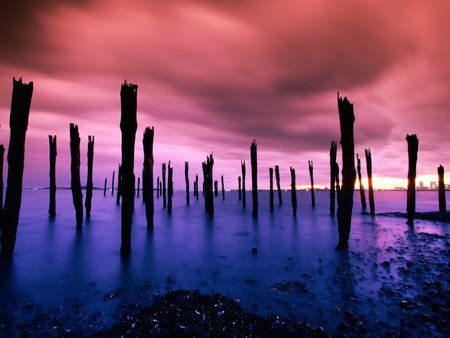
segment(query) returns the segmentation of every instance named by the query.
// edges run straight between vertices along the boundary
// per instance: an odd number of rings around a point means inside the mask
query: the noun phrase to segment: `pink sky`
[[[123,80],[138,84],[138,120],[135,172],[140,177],[142,165],[142,135],[146,126],[155,126],[155,180],[163,162],[173,162],[175,188],[184,188],[184,162],[189,160],[192,179],[196,172],[201,179],[201,163],[212,150],[215,156],[214,179],[224,175],[226,188],[236,188],[241,159],[250,163],[250,144],[255,137],[258,145],[260,188],[268,187],[268,167],[280,164],[283,186],[289,186],[289,165],[296,168],[298,185],[309,184],[307,160],[314,160],[316,184],[328,185],[330,140],[339,140],[339,124],[336,95],[337,90],[355,104],[355,151],[362,155],[365,148],[372,148],[375,187],[406,185],[407,165],[406,133],[416,133],[419,138],[418,180],[437,181],[436,168],[441,163],[449,172],[450,126],[450,46],[448,42],[450,5],[447,0],[429,2],[407,1],[385,2],[369,1],[183,1],[125,1],[102,0],[92,1],[3,1],[0,7],[0,141],[6,148],[9,141],[9,113],[13,75],[35,83],[26,143],[24,186],[48,186],[48,134],[58,135],[57,185],[70,185],[69,123],[78,123],[81,139],[82,184],[86,182],[87,135],[95,135],[94,184],[101,187],[120,161],[120,86]]]

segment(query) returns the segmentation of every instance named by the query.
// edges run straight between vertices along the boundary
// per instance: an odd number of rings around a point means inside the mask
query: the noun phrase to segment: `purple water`
[[[57,217],[52,220],[47,216],[48,190],[24,190],[15,252],[12,261],[0,260],[0,325],[19,325],[30,320],[41,310],[62,319],[67,330],[78,326],[98,328],[111,325],[119,316],[123,307],[133,303],[149,306],[156,295],[174,289],[198,289],[207,293],[220,293],[239,300],[244,309],[264,315],[275,313],[309,322],[333,330],[339,320],[341,309],[349,309],[370,321],[382,320],[395,327],[399,322],[399,315],[392,311],[394,300],[383,293],[385,288],[408,284],[412,288],[403,290],[402,296],[415,296],[415,288],[421,281],[406,281],[397,271],[406,264],[423,258],[422,253],[412,249],[416,236],[425,233],[443,235],[446,240],[432,242],[425,250],[444,250],[448,242],[448,229],[446,224],[417,220],[413,232],[401,218],[360,215],[359,192],[355,193],[354,213],[348,254],[333,250],[338,241],[337,221],[328,215],[329,192],[316,191],[316,209],[311,208],[309,191],[298,192],[299,209],[297,217],[292,216],[289,191],[283,193],[283,204],[279,205],[275,194],[275,211],[269,212],[268,192],[259,192],[259,215],[257,219],[251,217],[251,192],[247,192],[247,208],[243,210],[235,191],[227,192],[225,202],[220,196],[214,198],[215,210],[214,220],[206,217],[202,197],[197,202],[191,195],[191,206],[185,206],[185,192],[175,192],[173,211],[170,217],[162,206],[162,199],[155,199],[155,229],[147,232],[144,208],[141,199],[136,199],[132,233],[132,255],[128,260],[120,257],[120,207],[115,204],[115,196],[103,197],[103,191],[94,191],[91,219],[84,222],[82,232],[75,231],[75,214],[70,190],[57,190]],[[375,194],[376,212],[405,211],[406,192],[377,192]],[[435,211],[438,205],[436,192],[417,192],[417,211]],[[283,291],[275,284],[300,280],[293,290]],[[389,271],[380,267],[386,260],[393,263]],[[448,263],[449,257],[436,258]],[[257,254],[252,254],[252,248],[257,248]]]

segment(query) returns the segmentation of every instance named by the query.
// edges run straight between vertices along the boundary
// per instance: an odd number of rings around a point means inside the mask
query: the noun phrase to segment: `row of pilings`
[[[11,256],[14,250],[21,203],[25,139],[33,89],[33,83],[26,84],[19,80],[13,79],[13,90],[10,117],[10,139],[8,151],[8,176],[5,200],[3,205],[3,169],[4,147],[0,144],[0,210],[1,252],[2,256]],[[337,163],[337,142],[333,141],[330,148],[330,215],[335,216],[337,200],[337,211],[339,242],[336,249],[347,250],[350,233],[356,172],[359,178],[362,211],[366,211],[366,202],[361,176],[361,162],[357,153],[357,166],[355,170],[354,138],[353,133],[355,119],[353,106],[346,97],[342,98],[338,94],[338,108],[341,134],[342,160],[342,186],[339,181],[339,167]],[[118,170],[116,203],[121,205],[121,254],[128,255],[131,251],[131,230],[135,191],[134,160],[135,139],[137,127],[137,85],[125,82],[121,86],[121,115],[120,126],[122,138],[121,150],[122,158]],[[144,159],[142,173],[142,188],[148,229],[153,229],[154,203],[153,150],[154,128],[146,127],[143,138]],[[80,176],[80,138],[77,125],[70,123],[71,180],[71,186],[77,229],[81,229],[83,222],[83,198]],[[418,146],[418,139],[416,135],[407,135],[408,155],[407,224],[413,224],[415,209],[415,186]],[[211,218],[214,214],[213,188],[218,196],[218,181],[213,180],[214,157],[211,153],[202,164],[203,176],[203,194],[205,202],[205,211]],[[173,168],[169,162],[167,168],[167,188],[166,184],[166,164],[162,163],[162,180],[157,179],[157,197],[162,196],[164,207],[170,215],[172,211],[173,185]],[[49,135],[50,161],[50,193],[48,213],[52,217],[56,216],[56,197],[55,166],[57,153],[56,142],[56,135]],[[91,217],[93,178],[94,136],[88,136],[88,168],[85,205],[87,218]],[[252,186],[252,216],[258,217],[257,143],[254,139],[250,147]],[[370,149],[366,149],[365,153],[369,190],[370,215],[375,215],[375,208],[372,178],[372,158]],[[446,213],[444,167],[438,166],[439,186],[439,210]],[[241,161],[242,176],[238,177],[239,199],[246,208],[246,168],[245,161]],[[291,199],[293,215],[297,214],[296,179],[295,169],[291,167]],[[308,161],[311,189],[311,205],[315,207],[315,196],[313,170],[313,161]],[[273,168],[269,168],[270,188],[270,210],[274,210],[274,199]],[[190,204],[189,187],[189,164],[185,161],[186,205]],[[278,193],[278,203],[282,203],[279,168],[275,165],[275,176]],[[199,183],[197,174],[194,183],[194,197],[199,200]],[[113,173],[110,194],[114,195],[115,170]],[[221,175],[222,199],[225,199],[224,179]],[[104,181],[104,196],[106,196],[107,179]],[[138,198],[140,189],[140,179],[138,179]]]

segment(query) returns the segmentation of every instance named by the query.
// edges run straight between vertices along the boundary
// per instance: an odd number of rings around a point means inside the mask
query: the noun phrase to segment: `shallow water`
[[[338,240],[337,221],[329,216],[328,206],[329,192],[316,191],[316,208],[311,208],[309,192],[298,192],[299,207],[297,217],[292,216],[289,191],[283,193],[284,204],[279,205],[275,194],[275,210],[271,214],[268,207],[268,192],[259,192],[259,215],[257,219],[251,217],[251,192],[247,192],[247,209],[241,208],[235,191],[227,192],[225,201],[219,196],[214,199],[215,211],[214,220],[205,216],[203,199],[196,201],[191,195],[191,206],[185,206],[185,192],[175,192],[173,211],[170,217],[162,206],[162,199],[155,199],[155,229],[147,232],[144,207],[140,199],[136,199],[132,233],[132,255],[128,260],[120,257],[120,207],[115,204],[115,196],[103,197],[103,191],[94,191],[91,219],[84,222],[82,232],[75,231],[75,217],[70,190],[57,190],[57,217],[51,220],[47,215],[48,190],[24,191],[15,253],[12,260],[0,259],[0,325],[13,327],[34,320],[37,313],[44,312],[65,322],[57,324],[71,330],[79,326],[96,328],[111,325],[127,304],[149,305],[156,295],[174,289],[199,289],[203,292],[223,294],[233,299],[239,299],[244,309],[265,315],[273,312],[334,330],[347,311],[356,314],[369,326],[380,320],[395,328],[401,324],[401,313],[397,298],[416,297],[424,280],[418,275],[405,277],[402,268],[426,259],[428,264],[449,263],[449,258],[444,255],[449,245],[447,225],[436,222],[417,221],[413,228],[407,226],[404,219],[361,215],[359,193],[356,191],[349,253],[335,252],[334,247]],[[406,192],[380,192],[376,191],[376,212],[404,212]],[[417,192],[417,211],[435,211],[438,205],[436,192]],[[425,255],[435,249],[438,257]],[[435,234],[439,236],[422,238],[423,234]]]

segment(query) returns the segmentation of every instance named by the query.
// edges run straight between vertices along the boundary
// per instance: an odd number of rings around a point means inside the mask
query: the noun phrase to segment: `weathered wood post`
[[[119,164],[118,170],[117,181],[117,187],[116,200],[116,204],[119,206],[122,193],[122,165]]]
[[[159,189],[158,187],[159,190],[159,194],[161,198],[162,194],[162,181],[160,179],[159,185]]]
[[[439,206],[439,210],[442,214],[446,212],[446,198],[445,193],[444,174],[444,168],[441,164],[437,169],[438,175],[438,180]]]
[[[252,195],[253,205],[252,216],[257,218],[258,214],[258,195],[257,174],[257,147],[256,142],[254,139],[253,142],[250,147],[251,157],[252,179]]]
[[[134,207],[134,189],[135,185],[134,168],[135,137],[137,126],[137,92],[138,86],[134,84],[129,84],[125,81],[122,85],[121,90],[121,116],[120,127],[122,135],[122,173],[121,177],[122,185],[122,189],[121,193],[122,197],[121,222],[122,224],[121,233],[122,241],[120,250],[122,255],[128,255],[132,251],[131,242],[131,237],[132,215]]]
[[[202,163],[202,166],[204,178],[204,188],[203,188],[205,199],[205,210],[211,218],[214,214],[213,188],[213,165],[214,163],[213,154],[209,155],[211,156],[207,156],[207,161]]]
[[[337,147],[337,143],[336,141],[332,141],[330,147],[330,216],[335,216],[335,207],[336,199],[335,186],[337,181],[339,180],[339,176],[336,177],[336,170]],[[338,174],[340,170],[337,170]]]
[[[71,187],[73,200],[73,204],[76,212],[76,225],[77,229],[81,229],[83,221],[83,205],[82,201],[83,197],[82,193],[80,175],[80,139],[77,125],[70,123],[70,139],[71,161]]]
[[[311,187],[310,189],[311,193],[311,202],[313,209],[315,206],[315,195],[314,186],[313,169],[313,161],[308,161],[308,165],[310,177],[310,181]]]
[[[292,167],[290,167],[291,179],[291,201],[292,205],[293,215],[296,216],[297,212],[297,205],[296,186],[296,178],[295,169]]]
[[[168,199],[167,210],[168,214],[171,214],[172,212],[172,207],[173,189],[173,169],[170,164],[170,160],[168,163],[168,183],[167,181],[168,187],[168,192],[167,190]]]
[[[157,192],[156,197],[159,198],[159,188],[160,182],[160,178],[158,175],[157,179],[157,183],[156,194]]]
[[[94,145],[94,136],[88,136],[88,147],[87,156],[88,162],[87,164],[88,168],[87,173],[86,196],[85,204],[86,212],[86,217],[89,218],[90,216],[91,207],[92,203],[93,183],[93,167]]]
[[[218,182],[216,179],[214,182],[214,194],[217,198],[218,194]]]
[[[3,145],[0,145],[0,229],[2,228],[2,224],[3,224],[2,220],[3,208],[3,191],[4,187],[3,176],[3,171],[4,155],[4,151],[5,149]]]
[[[162,184],[163,202],[163,207],[166,208],[166,173],[166,165],[164,162],[162,165]]]
[[[224,178],[222,174],[221,179],[221,185],[222,195],[222,199],[225,200],[225,195],[224,182]]]
[[[375,211],[374,194],[372,176],[372,160],[371,153],[370,149],[365,149],[366,164],[367,170],[368,179],[369,193],[369,199],[370,213],[373,217],[375,215]]]
[[[282,195],[280,183],[280,179],[279,166],[277,165],[275,165],[275,174],[277,187],[278,197],[279,204],[282,204]]]
[[[241,193],[241,176],[238,176],[238,198],[240,202],[242,198]]]
[[[366,204],[365,194],[364,187],[362,182],[361,169],[361,162],[358,154],[356,155],[357,159],[357,171],[359,183],[360,197],[362,210],[365,211],[367,207]]]
[[[56,214],[56,173],[55,175],[56,170],[56,166],[57,146],[56,139],[57,141],[56,135],[48,135],[49,142],[50,162],[50,170],[49,175],[50,179],[49,194],[50,192],[49,201],[49,208],[48,212],[50,216],[54,217]],[[3,194],[3,191],[0,193]],[[3,154],[2,156],[3,160]]]
[[[104,195],[103,193],[104,197],[106,197],[107,185],[107,178],[105,178],[104,183]]]
[[[185,176],[186,194],[186,204],[189,205],[190,203],[189,183],[189,163],[187,162],[185,162]]]
[[[33,89],[33,81],[27,84],[22,82],[21,78],[17,81],[13,77],[13,89],[10,114],[10,139],[7,158],[8,164],[8,171],[7,186],[2,220],[1,256],[11,256],[14,250],[20,210],[21,205],[25,144],[25,140]]]
[[[246,172],[245,161],[241,161],[242,179],[242,198],[243,206],[245,209],[246,205],[246,195],[245,180]]]
[[[140,177],[138,177],[137,184],[137,198],[141,197],[140,196]]]
[[[111,192],[111,196],[115,195],[114,194],[114,187],[115,181],[114,183],[115,179],[115,171],[114,169],[112,176]]]
[[[151,128],[147,127],[144,132],[143,137],[143,149],[144,153],[143,172],[143,200],[145,201],[145,205],[147,225],[147,229],[153,229],[154,223],[154,211],[153,172],[153,166],[154,162],[153,153],[154,127]],[[159,186],[159,176],[157,182]]]
[[[196,173],[195,184],[196,200],[200,199],[199,198],[199,193],[198,180],[198,176]]]
[[[338,211],[338,222],[339,242],[336,248],[339,250],[348,250],[348,243],[351,227],[354,188],[356,176],[354,149],[354,136],[353,129],[355,119],[353,105],[348,101],[347,97],[341,98],[338,92],[338,107],[340,122],[342,154],[342,185],[339,198]]]
[[[407,198],[407,224],[414,225],[415,207],[415,202],[416,180],[416,170],[417,162],[418,148],[419,140],[415,134],[411,135],[407,135],[406,138],[408,145],[408,175]]]
[[[270,199],[269,201],[270,205],[270,209],[272,213],[274,209],[274,200],[273,183],[273,168],[269,168],[270,186]]]

